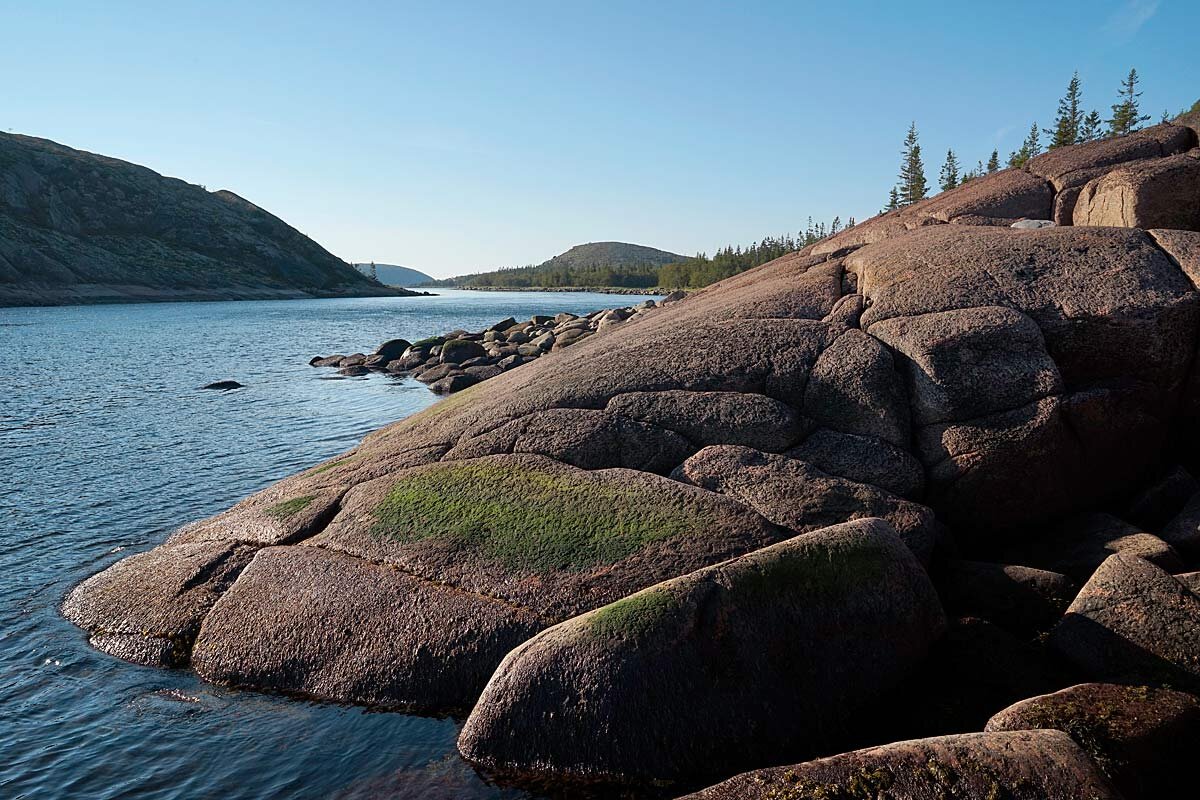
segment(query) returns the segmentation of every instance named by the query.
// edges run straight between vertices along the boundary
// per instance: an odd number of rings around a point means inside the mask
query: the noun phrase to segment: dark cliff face
[[[205,299],[395,294],[373,282],[280,219],[229,191],[212,192],[131,163],[71,149],[43,139],[0,133],[0,305],[176,299]]]

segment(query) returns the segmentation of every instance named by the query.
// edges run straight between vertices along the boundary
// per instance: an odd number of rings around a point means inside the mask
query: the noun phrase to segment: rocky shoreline
[[[374,371],[411,376],[441,395],[456,392],[535,360],[546,354],[562,350],[595,334],[636,322],[653,309],[679,301],[687,295],[675,291],[659,301],[648,300],[633,306],[603,309],[583,315],[562,312],[554,316],[536,315],[521,323],[511,316],[478,333],[458,330],[412,342],[396,338],[383,343],[371,354],[316,356],[309,361],[309,366],[337,368],[340,374],[350,377],[364,376]]]
[[[127,557],[75,587],[62,608],[99,649],[142,664],[184,666],[217,684],[388,708],[464,714],[458,751],[488,775],[576,796],[575,785],[602,783],[639,798],[690,792],[706,800],[1148,800],[1197,794],[1190,761],[1200,744],[1200,223],[1200,113],[1123,137],[1060,148],[842,232],[669,304],[611,318],[540,319],[375,354],[447,383],[488,380],[368,436],[352,450],[283,480],[215,516],[183,526],[158,548]],[[508,371],[470,358],[511,358],[535,346],[533,362]]]

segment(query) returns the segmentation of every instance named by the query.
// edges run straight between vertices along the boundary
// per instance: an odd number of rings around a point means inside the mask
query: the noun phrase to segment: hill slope
[[[389,286],[410,287],[419,286],[435,282],[433,277],[418,270],[397,265],[377,263],[375,265],[379,281],[384,284]],[[355,267],[365,274],[369,273],[370,263],[355,263]]]
[[[538,265],[505,269],[459,276],[436,282],[432,285],[448,286],[525,288],[530,287],[599,286],[651,287],[657,284],[657,267],[684,260],[683,256],[647,246],[620,242],[596,242],[578,245]]]
[[[44,139],[0,133],[0,306],[163,300],[279,298],[317,296],[392,295],[399,293],[373,282],[280,219],[229,191],[214,192],[130,163],[65,147]]]

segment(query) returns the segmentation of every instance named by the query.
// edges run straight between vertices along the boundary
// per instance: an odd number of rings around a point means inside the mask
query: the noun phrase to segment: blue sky
[[[614,239],[689,253],[803,228],[806,218],[867,217],[878,210],[896,173],[899,146],[910,120],[917,121],[931,179],[950,146],[968,163],[1016,148],[1034,118],[1047,127],[1072,70],[1080,70],[1086,104],[1106,114],[1130,65],[1142,75],[1143,108],[1157,117],[1200,99],[1199,4],[1191,0],[982,4],[571,2],[406,3],[330,2],[0,2],[1,129],[50,138],[71,146],[120,157],[213,189],[229,188],[284,218],[343,258],[409,265],[439,275],[540,261],[579,242]]]

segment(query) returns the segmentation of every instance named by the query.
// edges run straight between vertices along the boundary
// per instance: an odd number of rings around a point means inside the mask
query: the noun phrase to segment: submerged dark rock
[[[228,380],[211,383],[200,388],[203,390],[215,390],[226,391],[239,388],[243,388],[243,384],[236,381]]]

